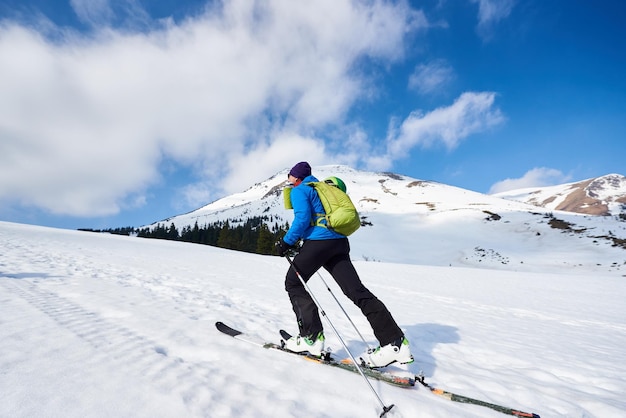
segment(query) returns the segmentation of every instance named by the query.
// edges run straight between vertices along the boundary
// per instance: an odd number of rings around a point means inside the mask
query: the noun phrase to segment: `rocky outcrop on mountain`
[[[608,216],[612,215],[619,216],[626,216],[626,177],[618,174],[607,175],[578,182],[554,186],[501,193],[497,196],[531,204],[548,209],[593,215]]]

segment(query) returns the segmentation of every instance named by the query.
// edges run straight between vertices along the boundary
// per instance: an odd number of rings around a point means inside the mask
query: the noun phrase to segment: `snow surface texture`
[[[218,319],[259,338],[277,341],[280,327],[295,333],[295,321],[282,283],[288,262],[278,257],[261,256],[184,243],[44,228],[0,222],[0,417],[376,417],[381,411],[378,403],[359,375],[310,363],[291,355],[258,348],[220,334],[213,325]],[[389,307],[409,339],[416,362],[408,367],[413,373],[423,370],[428,382],[449,391],[548,417],[622,417],[626,415],[626,280],[614,274],[572,274],[569,266],[552,273],[502,271],[490,269],[399,264],[360,261],[354,263],[366,285]],[[403,390],[373,380],[372,384],[386,403],[396,404],[389,417],[499,417],[504,415],[484,407],[450,402],[421,387]],[[366,348],[316,275],[309,284],[353,353],[358,354]],[[325,271],[320,272],[371,345],[376,344],[366,320],[343,295]],[[327,343],[339,357],[346,354],[330,327],[326,327]],[[606,262],[599,251],[597,262]]]

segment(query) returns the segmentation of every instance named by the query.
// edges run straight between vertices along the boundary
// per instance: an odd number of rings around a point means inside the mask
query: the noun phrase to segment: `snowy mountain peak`
[[[589,179],[583,181],[548,187],[516,190],[500,193],[494,196],[526,203],[552,210],[558,210],[591,215],[618,216],[626,213],[626,177],[619,174],[609,174],[600,177]]]
[[[607,201],[621,201],[622,203],[626,203],[626,177],[618,174],[609,174],[592,180],[586,188],[587,196]]]
[[[565,212],[563,208],[586,206],[588,210],[596,208],[600,214],[607,211],[597,209],[596,200],[611,208],[622,204],[624,186],[624,176],[615,175],[549,188],[529,190],[514,197],[487,195],[439,183],[417,179],[393,173],[359,171],[345,165],[313,166],[313,175],[321,180],[332,175],[338,176],[346,183],[348,193],[360,214],[363,227],[350,237],[353,258],[374,261],[451,266],[455,265],[529,271],[548,271],[585,266],[600,271],[621,272],[626,266],[626,223],[620,217],[590,216]],[[287,168],[242,192],[220,199],[194,211],[162,221],[168,226],[173,223],[177,229],[228,222],[231,227],[242,225],[249,219],[259,218],[271,229],[293,222],[293,212],[284,208],[282,190],[287,184]],[[598,251],[606,252],[612,261],[608,266],[598,261]],[[537,207],[536,201],[543,203],[545,207]]]

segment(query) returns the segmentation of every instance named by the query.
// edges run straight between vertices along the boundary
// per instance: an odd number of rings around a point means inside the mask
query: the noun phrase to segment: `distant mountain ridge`
[[[332,175],[340,177],[346,183],[348,192],[360,213],[363,227],[350,237],[353,259],[419,264],[491,267],[510,270],[542,271],[580,266],[591,266],[601,272],[626,271],[626,222],[618,217],[594,216],[562,211],[549,206],[540,207],[518,199],[531,192],[499,196],[483,194],[439,183],[417,179],[393,173],[377,173],[356,170],[346,166],[332,165],[313,167],[313,174],[320,180]],[[242,192],[230,195],[191,212],[169,218],[148,227],[173,224],[179,229],[228,221],[230,225],[242,225],[248,218],[259,217],[270,227],[292,222],[293,212],[284,208],[282,190],[287,184],[288,168]],[[598,180],[582,182],[600,198],[609,201],[606,195],[616,183],[621,186],[622,180],[607,176],[604,183]],[[570,185],[553,190],[542,202],[548,200],[555,204],[558,199],[570,202],[574,199],[560,196]],[[608,252],[615,261],[609,266],[597,264],[598,251]],[[611,197],[608,206],[612,211],[619,207],[622,196]]]
[[[555,186],[520,189],[496,194],[494,196],[517,201],[553,210],[565,211],[584,214],[605,216],[626,214],[626,177],[619,174],[610,174],[599,177]]]

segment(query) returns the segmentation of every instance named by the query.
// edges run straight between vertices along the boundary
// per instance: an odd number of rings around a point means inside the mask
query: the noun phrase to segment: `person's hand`
[[[290,251],[295,248],[293,245],[287,244],[281,237],[275,244],[275,246],[280,256],[284,256]]]

